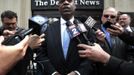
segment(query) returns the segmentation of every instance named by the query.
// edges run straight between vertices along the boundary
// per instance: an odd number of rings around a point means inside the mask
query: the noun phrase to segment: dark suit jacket
[[[112,55],[109,61],[106,66],[108,70],[112,71],[114,74],[115,75],[134,75],[134,63],[130,63],[123,60],[117,58],[113,56]]]
[[[129,44],[134,45],[134,32],[130,32],[126,30],[125,30],[123,34],[119,35],[120,39],[122,39],[125,43]]]
[[[114,75],[134,75],[134,63],[127,62],[123,60],[117,58],[113,56],[112,55],[109,61],[106,66],[106,68],[114,73]],[[130,44],[134,45],[134,38],[133,40],[134,36],[134,33],[133,32],[129,32],[126,30],[123,34],[119,36],[122,40],[129,44]]]
[[[104,50],[111,55],[112,55],[119,58],[124,59],[125,59],[125,54],[127,47],[127,45],[117,36],[110,35],[111,39],[112,48],[110,47],[109,46],[106,38],[105,41],[106,39],[106,43],[104,44],[108,44],[106,46],[108,47],[105,49]],[[101,27],[101,25],[97,26],[99,29],[103,31]],[[101,43],[100,42],[100,44],[101,44]]]
[[[89,61],[90,60],[84,59],[79,57],[78,50],[77,46],[78,42],[75,38],[71,39],[69,46],[68,53],[67,52],[67,57],[68,58],[64,59],[62,46],[61,41],[61,36],[60,21],[56,21],[58,22],[54,22],[51,26],[50,24],[46,32],[46,36],[45,39],[46,39],[44,43],[42,48],[44,49],[42,50],[41,51],[42,54],[38,53],[41,54],[37,57],[37,61],[40,61],[41,64],[42,62],[44,66],[44,70],[46,75],[50,75],[54,72],[57,71],[62,75],[66,75],[72,71],[76,70],[80,72],[81,75],[89,75],[89,72],[90,74],[92,67],[91,69],[91,65]],[[92,38],[93,34],[92,34],[87,37],[90,37],[90,39],[92,42],[94,38]]]

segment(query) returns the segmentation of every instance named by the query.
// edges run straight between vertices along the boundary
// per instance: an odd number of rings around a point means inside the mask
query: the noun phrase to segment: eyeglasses
[[[110,17],[112,19],[116,18],[116,16],[112,15],[102,15],[106,18]]]
[[[128,18],[119,18],[119,20],[126,20]]]

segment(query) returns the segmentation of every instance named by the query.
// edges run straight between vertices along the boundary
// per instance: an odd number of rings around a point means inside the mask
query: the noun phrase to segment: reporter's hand
[[[115,25],[111,25],[114,29],[107,28],[107,31],[111,33],[109,34],[115,35],[113,36],[117,36],[123,33],[124,32],[124,28],[120,25],[117,23]]]
[[[15,54],[18,54],[18,59],[22,58],[23,58],[23,55],[24,57],[28,46],[29,36],[26,36],[22,41],[15,45],[7,46],[1,44],[4,40],[4,37],[2,36],[0,36],[0,47],[0,51],[2,51],[8,55],[12,54],[14,52],[18,52]],[[21,58],[19,58],[19,57],[20,57]]]
[[[99,44],[95,43],[95,45],[94,46],[90,46],[85,44],[79,44],[78,47],[81,47],[85,50],[79,50],[79,53],[80,57],[85,58],[86,58],[96,61],[104,63],[107,63],[109,61],[110,57],[110,55],[103,50],[100,46]]]
[[[10,45],[6,46],[1,44],[4,40],[4,37],[2,36],[0,36],[0,65],[1,63],[0,70],[0,75],[6,75],[6,73],[8,73],[15,64],[25,56],[28,45],[28,43],[29,37],[27,36],[20,42],[18,44],[9,46]]]
[[[19,48],[17,49],[23,52],[21,53],[23,57],[24,55],[25,57],[26,51],[27,50],[29,43],[28,45],[29,40],[29,36],[26,36],[21,42],[15,45],[16,48]]]
[[[2,36],[3,34],[4,38],[6,38],[10,37],[10,36],[15,34],[16,32],[16,30],[11,30],[13,31],[8,30],[4,30]]]
[[[105,37],[106,37],[104,33],[100,30],[99,29],[95,32],[96,34],[96,36],[99,41],[104,42],[105,41]]]
[[[0,36],[0,46],[2,46],[2,43],[4,40],[5,39],[4,36]]]
[[[33,35],[31,35],[30,38],[29,42],[29,46],[31,49],[35,49],[39,47],[40,45],[41,47],[41,43],[45,40],[44,38],[45,34],[43,34],[39,36],[35,34]]]

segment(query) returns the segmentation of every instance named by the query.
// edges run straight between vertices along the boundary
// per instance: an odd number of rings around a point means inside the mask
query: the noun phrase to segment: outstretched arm
[[[91,46],[83,44],[79,44],[78,46],[83,48],[85,50],[81,50],[79,51],[80,57],[85,58],[86,58],[96,61],[100,62],[104,64],[105,64],[106,68],[111,71],[117,75],[134,75],[134,63],[130,63],[120,59],[113,56],[111,56],[102,49],[99,44],[95,44],[95,46]]]
[[[5,75],[17,62],[18,61],[22,59],[25,55],[28,45],[28,43],[29,37],[27,36],[19,43],[15,45],[11,46],[6,46],[1,44],[4,40],[4,37],[2,36],[0,36],[0,64],[1,64],[0,67],[0,75]]]

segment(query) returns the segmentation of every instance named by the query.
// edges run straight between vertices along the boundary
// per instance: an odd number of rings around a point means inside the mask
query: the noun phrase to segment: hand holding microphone
[[[16,30],[11,30],[13,31],[9,30],[5,29],[4,31],[3,29],[3,34],[1,35],[3,35],[5,39],[15,34],[16,32]]]
[[[73,24],[69,21],[68,20],[66,24],[67,26],[67,30],[71,39],[74,38],[76,38],[80,44],[81,42],[82,44],[82,42],[78,36],[79,34],[80,36],[80,32],[76,26],[76,25]]]
[[[86,28],[84,24],[77,20],[74,20],[74,22],[81,34],[81,40],[83,40],[83,43],[86,44],[93,46],[92,45],[94,44],[91,42],[90,41],[86,34],[85,34],[88,30]]]
[[[99,29],[95,28],[94,26],[97,22],[98,21],[94,20],[90,15],[87,20],[86,20],[84,24],[89,28],[93,29],[95,31],[96,37],[99,41],[104,42],[105,42],[105,37],[106,37],[104,33]],[[106,27],[108,27],[107,24]]]
[[[30,38],[28,44],[29,42],[29,46],[31,49],[35,49],[39,47],[40,45],[41,47],[41,43],[46,39],[42,38],[46,35],[44,34],[43,34],[39,36],[35,34],[34,35],[30,35]]]

